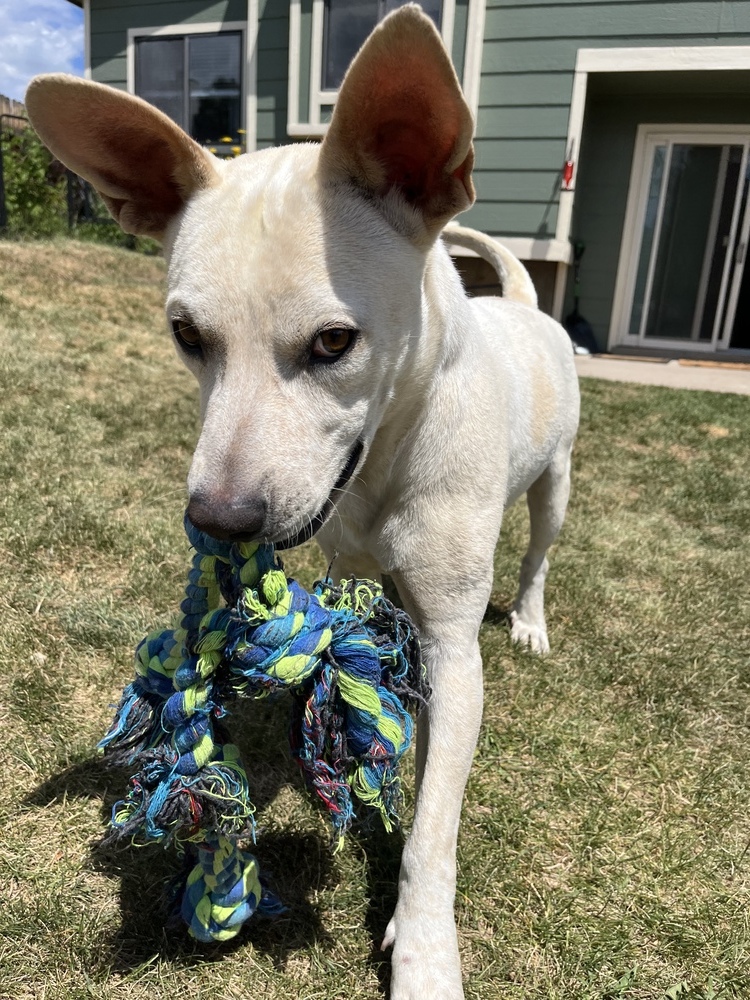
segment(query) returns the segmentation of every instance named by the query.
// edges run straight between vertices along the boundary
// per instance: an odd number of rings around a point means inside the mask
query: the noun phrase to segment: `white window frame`
[[[82,0],[82,7],[84,19],[84,78],[88,80],[92,80],[91,65],[91,17],[90,0]]]
[[[248,23],[252,24],[257,34],[257,16],[254,21],[237,21],[192,23],[163,26],[127,29],[127,92],[135,95],[135,43],[137,39],[145,37],[198,35],[203,34],[216,34],[224,32],[241,32],[241,48],[243,59],[241,104],[243,120],[241,126],[245,132],[246,151],[255,151],[257,139],[257,100],[255,44],[248,44],[249,38]]]
[[[336,104],[339,90],[325,90],[321,87],[325,9],[325,0],[313,0],[312,15],[312,43],[310,65],[309,93],[310,121],[306,123],[300,121],[299,97],[301,44],[301,0],[290,0],[290,24],[287,134],[293,138],[319,138],[325,135],[328,125],[322,121],[322,107]],[[467,25],[462,86],[468,103],[475,117],[478,107],[481,61],[485,14],[485,0],[468,0]],[[449,53],[452,49],[456,0],[443,0],[441,34]]]

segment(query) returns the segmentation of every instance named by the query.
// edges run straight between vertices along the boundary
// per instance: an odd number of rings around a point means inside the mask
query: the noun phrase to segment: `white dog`
[[[470,245],[500,268],[506,297],[468,299],[440,235],[447,222],[472,204],[473,122],[438,32],[419,8],[410,4],[387,17],[369,38],[347,72],[324,143],[274,148],[223,163],[207,153],[165,116],[134,96],[68,76],[41,76],[30,85],[26,103],[33,125],[56,156],[94,184],[125,231],[161,239],[168,264],[167,314],[180,355],[201,384],[203,427],[189,474],[189,515],[198,526],[222,538],[265,539],[285,548],[315,534],[340,575],[392,575],[405,606],[421,629],[433,693],[427,718],[419,723],[417,813],[403,855],[397,908],[385,934],[384,946],[393,945],[392,1000],[455,1000],[463,996],[454,915],[455,855],[461,803],[481,720],[483,679],[477,633],[491,592],[494,551],[504,510],[526,492],[532,528],[512,617],[512,638],[542,653],[548,649],[543,599],[547,550],[560,530],[568,499],[570,454],[578,420],[578,390],[570,341],[560,326],[537,310],[533,287],[520,262],[485,236],[456,228],[449,241]]]

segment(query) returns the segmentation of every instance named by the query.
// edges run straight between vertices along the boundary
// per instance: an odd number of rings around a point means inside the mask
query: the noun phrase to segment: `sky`
[[[36,74],[46,72],[67,72],[83,76],[83,11],[67,0],[0,0],[0,95],[22,101],[29,81]]]

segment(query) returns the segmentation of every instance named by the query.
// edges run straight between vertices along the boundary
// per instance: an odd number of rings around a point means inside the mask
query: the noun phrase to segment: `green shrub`
[[[27,127],[18,131],[7,128],[0,133],[2,147],[7,225],[4,235],[27,237],[44,237],[69,233],[68,175],[63,166],[55,160],[32,129]],[[128,248],[152,255],[160,253],[158,244],[152,239],[125,235],[112,220],[100,196],[81,180],[74,178],[72,205],[74,217],[71,235],[88,242],[99,242]],[[85,193],[89,204],[88,218],[84,217],[83,209]]]
[[[52,156],[32,129],[25,128],[18,131],[5,128],[0,136],[3,155],[3,174],[8,233],[17,235],[46,236],[64,232],[67,227],[67,210],[65,173],[54,169]]]

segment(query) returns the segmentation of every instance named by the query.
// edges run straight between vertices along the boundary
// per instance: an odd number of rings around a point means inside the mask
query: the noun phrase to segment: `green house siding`
[[[526,237],[542,242],[556,238],[562,168],[565,158],[576,59],[579,49],[750,45],[750,0],[655,2],[648,0],[486,0],[477,122],[475,182],[479,199],[461,221],[502,237]],[[574,151],[577,169],[572,237],[585,239],[588,247],[583,264],[582,307],[604,345],[608,331],[636,129],[639,122],[746,122],[750,97],[701,96],[698,73],[691,94],[667,94],[661,86],[635,96],[602,92],[596,80],[609,74],[591,73],[581,148]],[[124,89],[127,85],[127,29],[208,22],[246,21],[248,0],[90,0],[90,43],[92,78]],[[256,60],[257,148],[288,142],[289,0],[259,0]],[[309,88],[312,0],[301,0],[300,120],[309,120]],[[459,73],[469,27],[468,0],[456,0],[453,54]],[[620,74],[633,79],[644,74]]]
[[[540,3],[535,0],[487,0],[477,127],[476,180],[478,203],[461,218],[467,224],[506,236],[553,238],[556,229],[561,171],[565,158],[568,121],[577,51],[582,48],[730,45],[750,45],[750,0],[720,3],[715,0],[671,2],[642,2],[638,0],[559,0],[555,3]]]
[[[258,96],[257,149],[288,142],[286,131],[288,95],[289,41],[289,0],[261,0],[259,12],[257,77]],[[310,18],[311,4],[307,4],[308,10],[303,9],[303,23]],[[309,68],[304,79],[309,77]]]

